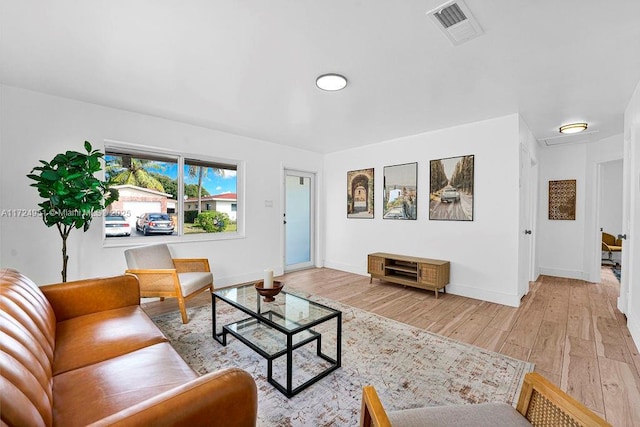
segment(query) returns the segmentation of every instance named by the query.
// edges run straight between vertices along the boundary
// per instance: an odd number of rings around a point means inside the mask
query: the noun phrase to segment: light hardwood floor
[[[323,268],[288,273],[278,279],[285,281],[287,289],[299,289],[369,311],[442,335],[516,358],[534,363],[536,370],[607,420],[615,426],[640,426],[640,355],[630,336],[625,317],[616,308],[619,285],[610,269],[602,268],[602,283],[594,284],[578,280],[542,276],[530,285],[530,291],[518,309],[450,294],[441,294],[436,301],[434,293],[374,280],[370,285],[369,277]],[[178,309],[174,299],[161,302],[144,303],[143,307],[151,315]],[[210,304],[210,297],[206,294],[189,301],[188,306]]]

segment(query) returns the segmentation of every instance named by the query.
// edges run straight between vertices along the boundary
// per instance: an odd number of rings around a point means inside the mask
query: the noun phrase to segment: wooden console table
[[[431,259],[407,256],[385,253],[373,253],[368,255],[368,273],[371,275],[370,282],[375,278],[394,283],[435,291],[435,297],[438,298],[438,294],[440,289],[446,292],[445,286],[449,283],[450,263],[449,261]]]

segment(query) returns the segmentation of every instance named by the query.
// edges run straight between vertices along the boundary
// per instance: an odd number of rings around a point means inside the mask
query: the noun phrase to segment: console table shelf
[[[445,286],[449,283],[450,262],[447,261],[407,256],[385,253],[373,253],[368,255],[368,273],[371,275],[370,284],[374,278],[398,284],[420,288],[435,291],[435,295],[437,300],[439,290],[446,292]]]

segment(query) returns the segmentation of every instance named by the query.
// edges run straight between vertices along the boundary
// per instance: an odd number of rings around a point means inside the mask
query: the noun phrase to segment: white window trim
[[[101,232],[103,236],[103,247],[117,247],[147,245],[151,243],[167,243],[171,244],[193,242],[228,240],[245,239],[245,160],[240,160],[209,156],[200,154],[183,152],[165,148],[111,140],[104,140],[103,153],[116,149],[129,151],[133,154],[147,155],[165,155],[176,159],[178,171],[178,209],[180,213],[177,226],[181,234],[184,228],[184,182],[183,175],[185,159],[196,159],[205,162],[227,164],[236,166],[236,193],[237,197],[236,232],[183,234],[172,236],[155,236],[151,238],[147,236],[133,236],[117,238],[104,236],[104,218],[101,225]],[[101,179],[105,180],[105,173],[103,169]]]

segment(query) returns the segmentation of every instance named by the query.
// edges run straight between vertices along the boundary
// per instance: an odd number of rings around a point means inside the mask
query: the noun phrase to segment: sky
[[[203,187],[212,195],[224,193],[236,193],[236,171],[224,170],[225,173],[221,176],[215,174],[212,168],[207,168],[206,174],[203,178]],[[188,168],[185,166],[185,184],[198,184],[198,177],[190,177],[188,174]],[[178,165],[173,165],[174,169],[176,169]],[[176,178],[177,174],[171,177]]]
[[[225,193],[237,193],[237,180],[236,171],[228,170],[224,170],[224,175],[216,175],[212,168],[207,168],[207,172],[203,179],[203,186],[211,195],[215,195]],[[162,166],[155,168],[147,168],[148,171],[158,173],[169,177],[172,179],[177,179],[177,169],[178,165],[176,163],[162,162],[155,162]],[[185,167],[185,184],[198,184],[198,177],[190,177],[188,174],[188,167]],[[108,161],[110,156],[107,156],[106,160]]]

